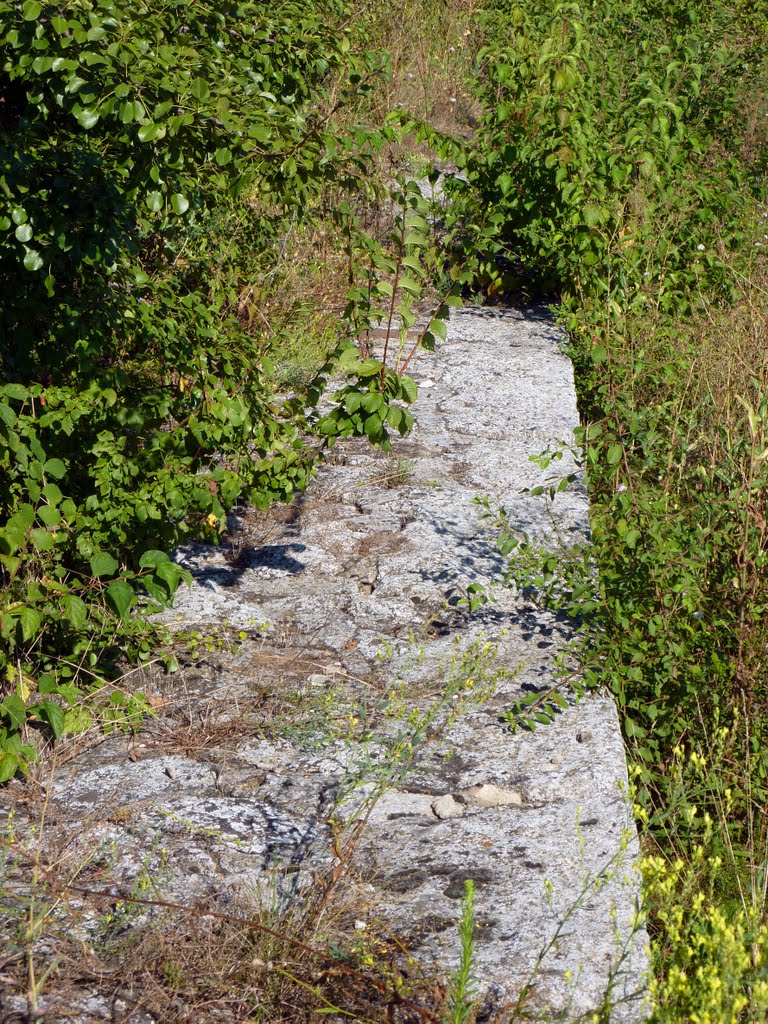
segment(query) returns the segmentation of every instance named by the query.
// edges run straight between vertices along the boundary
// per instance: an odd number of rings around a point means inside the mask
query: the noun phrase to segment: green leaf
[[[364,425],[364,429],[367,436],[372,440],[378,438],[382,428],[382,419],[377,413],[373,413],[366,418]]]
[[[393,405],[388,407],[386,415],[386,422],[395,429],[399,431],[404,417],[404,410],[397,406]]]
[[[141,142],[150,142],[162,137],[165,133],[165,128],[157,123],[151,122],[140,127],[138,131],[138,137]]]
[[[0,564],[2,564],[10,575],[15,575],[22,563],[22,558],[18,556],[7,554],[0,554]]]
[[[30,393],[27,388],[20,384],[14,383],[10,383],[0,387],[0,393],[6,397],[16,401],[25,401],[30,397]]]
[[[407,292],[412,295],[417,296],[421,293],[422,287],[421,283],[414,278],[406,276],[402,276],[399,280],[398,284],[399,288]]]
[[[135,595],[132,587],[124,580],[115,580],[107,586],[106,597],[107,601],[113,609],[121,618],[125,618],[135,599]]]
[[[45,474],[56,479],[60,479],[64,477],[66,473],[66,467],[64,462],[60,459],[56,458],[52,458],[45,461],[43,468]]]
[[[604,216],[602,208],[597,204],[593,203],[589,203],[584,206],[582,211],[585,225],[591,228],[600,224]]]
[[[79,630],[85,626],[88,616],[87,607],[84,601],[76,595],[68,594],[61,597],[61,608],[65,619],[74,629]]]
[[[447,338],[448,324],[444,318],[435,318],[430,323],[429,328],[431,333],[444,342]]]
[[[25,269],[31,272],[37,271],[43,267],[44,263],[43,259],[37,251],[30,249],[28,249],[24,258],[23,263]]]
[[[38,518],[48,527],[55,527],[59,525],[61,518],[58,508],[48,505],[42,505],[38,507]]]
[[[55,506],[59,504],[62,500],[63,495],[59,487],[55,484],[51,483],[42,488],[42,495],[49,504]]]
[[[374,359],[366,359],[358,364],[353,372],[355,372],[360,378],[368,378],[374,376],[380,372],[384,364]]]
[[[34,0],[26,0],[22,8],[22,16],[25,21],[37,21],[42,9],[42,5]]]
[[[78,122],[84,129],[89,130],[95,126],[99,119],[99,115],[96,110],[89,108],[84,108],[76,115]]]
[[[171,196],[170,204],[174,212],[178,215],[183,215],[189,207],[189,200],[182,193],[177,193]]]
[[[613,466],[617,465],[622,461],[623,449],[620,444],[612,444],[608,449],[606,458],[609,465]]]
[[[416,384],[411,377],[403,376],[400,381],[401,396],[408,404],[415,402],[418,396],[418,389]]]
[[[124,124],[130,124],[139,117],[137,105],[134,101],[126,100],[120,104],[119,111],[120,120]]]
[[[149,568],[154,567],[171,560],[165,552],[157,550],[147,550],[142,555],[139,561],[139,568]]]
[[[148,193],[145,199],[146,206],[153,212],[159,212],[163,206],[163,198],[162,193],[156,191]]]
[[[30,538],[33,544],[38,551],[49,551],[53,549],[55,541],[53,535],[45,529],[37,528],[30,531]]]
[[[4,699],[0,705],[0,715],[9,720],[11,727],[15,730],[19,729],[26,723],[26,708],[24,700],[16,694],[11,694]]]
[[[191,93],[194,98],[201,101],[206,99],[210,93],[210,89],[208,84],[204,78],[197,78],[192,82]]]
[[[93,723],[93,715],[86,707],[76,706],[68,709],[65,713],[62,734],[71,735],[81,733],[87,730]]]
[[[15,234],[16,239],[23,243],[30,241],[33,236],[33,229],[30,223],[28,221],[16,227]]]
[[[117,571],[119,564],[113,556],[106,552],[99,552],[92,557],[89,563],[93,576],[99,578],[111,576]]]
[[[59,738],[64,730],[65,722],[65,713],[60,705],[52,701],[46,701],[36,705],[29,709],[30,714],[33,714],[50,727],[55,739]]]
[[[160,564],[157,568],[155,575],[167,585],[170,594],[173,594],[177,588],[183,571],[181,567],[169,560],[169,561]]]
[[[36,637],[40,629],[41,621],[40,613],[35,609],[29,606],[23,606],[18,613],[18,620],[20,624],[24,641],[28,641]]]
[[[22,766],[22,761],[18,755],[0,748],[0,784],[10,780]]]

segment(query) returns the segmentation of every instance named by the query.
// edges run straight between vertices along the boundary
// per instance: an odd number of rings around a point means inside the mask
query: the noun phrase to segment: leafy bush
[[[591,499],[591,548],[560,555],[535,550],[496,512],[502,547],[510,558],[510,581],[582,620],[584,683],[608,686],[617,699],[637,786],[636,801],[646,844],[663,859],[646,861],[646,892],[654,935],[654,1020],[762,1020],[764,1016],[764,845],[754,834],[765,808],[766,606],[766,413],[764,214],[766,155],[765,7],[714,3],[530,4],[493,0],[475,86],[483,108],[477,138],[469,144],[444,142],[464,173],[453,182],[456,237],[478,234],[485,257],[479,284],[489,293],[557,294],[575,365],[583,426],[580,438]],[[713,758],[705,787],[678,769],[707,753],[708,737],[724,729],[732,741]],[[511,711],[514,724],[549,720],[562,698],[555,690]],[[746,735],[747,770],[733,738]]]
[[[593,300],[648,302],[682,313],[690,306],[690,286],[727,287],[715,252],[737,249],[740,238],[731,232],[764,165],[765,133],[750,136],[750,160],[738,159],[748,130],[741,120],[739,103],[758,44],[745,38],[731,10],[719,4],[676,4],[663,6],[638,0],[622,8],[610,3],[493,4],[474,86],[483,111],[476,139],[458,153],[457,163],[464,175],[454,183],[459,223],[485,229],[490,245],[486,273],[494,287],[527,285],[540,291],[562,289]]]
[[[312,473],[313,450],[305,444],[306,410],[319,401],[328,373],[288,404],[272,393],[269,351],[241,314],[247,277],[268,263],[291,223],[308,215],[325,187],[353,191],[383,133],[353,126],[340,130],[335,116],[383,71],[380,59],[360,45],[346,0],[320,4],[243,2],[158,5],[98,0],[59,5],[25,1],[0,3],[0,83],[3,138],[0,148],[0,284],[5,298],[0,316],[0,628],[5,695],[0,707],[0,781],[28,762],[33,748],[21,740],[27,718],[45,721],[54,736],[84,725],[81,694],[113,675],[118,652],[148,659],[155,640],[130,614],[166,605],[184,574],[165,554],[186,537],[217,537],[227,509],[242,496],[263,507],[305,487]],[[360,433],[386,444],[385,421],[407,430],[407,414],[391,401],[409,403],[416,390],[402,375],[369,374],[361,362],[347,357],[344,369],[358,376],[379,421],[361,420]],[[325,417],[325,443],[333,438],[335,426]]]

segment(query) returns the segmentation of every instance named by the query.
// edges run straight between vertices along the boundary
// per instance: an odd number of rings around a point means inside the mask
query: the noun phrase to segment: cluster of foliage
[[[149,660],[158,641],[144,614],[167,605],[185,574],[167,555],[186,538],[218,536],[228,510],[241,496],[262,508],[307,486],[315,452],[339,435],[356,433],[387,446],[388,428],[407,431],[415,387],[399,367],[359,357],[350,336],[342,339],[324,371],[290,402],[280,400],[272,386],[269,347],[244,315],[248,285],[274,257],[292,224],[310,216],[323,189],[352,197],[363,188],[369,159],[388,135],[340,118],[386,70],[382,57],[365,48],[347,0],[170,4],[100,0],[56,4],[0,1],[0,289],[0,469],[0,782],[28,766],[35,753],[29,726],[55,737],[84,728],[93,718],[95,690],[110,696],[100,713],[110,722],[132,723],[144,709],[141,699],[105,685],[126,655]],[[417,268],[426,226],[415,194],[402,195],[405,236],[394,262]],[[352,377],[311,441],[312,414],[335,368]],[[412,268],[393,290],[401,297],[422,287]],[[350,229],[350,239],[359,246],[364,232]]]
[[[765,7],[705,2],[533,3],[493,0],[486,5],[488,26],[474,87],[480,110],[476,138],[462,145],[424,129],[458,164],[451,214],[458,239],[471,232],[483,250],[480,284],[489,292],[557,294],[576,369],[582,421],[581,443],[592,503],[592,544],[566,558],[534,550],[499,516],[511,579],[582,620],[584,684],[607,686],[616,697],[635,774],[638,807],[648,844],[681,865],[664,873],[648,868],[648,891],[658,968],[654,1020],[764,1020],[765,901],[762,880],[768,860],[764,831],[755,827],[768,801],[765,702],[768,686],[765,668],[768,546],[768,406],[765,399],[765,174],[768,163]],[[710,781],[682,800],[679,763],[703,756]],[[734,745],[711,752],[711,738],[724,728],[731,737],[737,714],[746,740],[747,778]],[[562,699],[555,691],[520,711],[523,717],[549,719]],[[731,954],[715,956],[714,935],[729,936]],[[730,793],[728,815],[718,814],[718,792]]]

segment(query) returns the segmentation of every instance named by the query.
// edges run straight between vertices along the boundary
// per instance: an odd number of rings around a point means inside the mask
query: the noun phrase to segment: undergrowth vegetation
[[[227,511],[240,498],[262,508],[306,488],[318,455],[338,436],[359,435],[386,449],[390,431],[407,432],[416,388],[405,372],[404,329],[378,359],[364,339],[378,318],[413,325],[412,307],[425,290],[430,236],[423,198],[411,184],[373,181],[372,160],[395,131],[356,120],[357,109],[387,71],[386,53],[371,48],[345,0],[318,5],[250,2],[161,7],[107,0],[60,5],[26,1],[0,4],[0,46],[3,136],[0,151],[0,281],[4,296],[0,322],[0,639],[0,782],[28,769],[42,744],[98,723],[131,728],[147,709],[141,698],[114,684],[128,660],[148,661],[166,642],[165,664],[175,668],[171,644],[145,615],[168,605],[185,575],[168,555],[184,539],[219,537]],[[343,308],[326,310],[300,287],[322,276],[321,262],[338,267],[327,283]],[[441,337],[455,285],[450,282],[419,342]],[[331,373],[349,381],[317,412]],[[375,236],[367,229],[371,204],[388,204]],[[332,225],[334,261],[321,261],[326,224]],[[290,357],[297,348],[308,348],[297,368]],[[270,353],[277,347],[283,357],[277,373]],[[293,254],[303,245],[300,273]],[[316,237],[320,256],[304,241]]]
[[[583,627],[583,681],[612,691],[621,713],[645,847],[646,896],[655,972],[652,1019],[659,1021],[759,1021],[766,1013],[765,815],[768,798],[766,631],[768,535],[768,403],[766,399],[766,241],[765,175],[768,152],[765,6],[686,2],[520,4],[491,0],[473,90],[481,109],[475,137],[466,145],[439,139],[427,125],[413,125],[454,158],[461,173],[451,184],[456,237],[472,231],[486,257],[479,280],[487,294],[556,295],[575,364],[582,422],[581,442],[591,499],[591,546],[559,557],[539,552],[509,529],[503,511],[494,513],[510,563],[510,582],[537,589],[541,599],[578,617]],[[544,720],[562,697],[553,693],[536,714]]]

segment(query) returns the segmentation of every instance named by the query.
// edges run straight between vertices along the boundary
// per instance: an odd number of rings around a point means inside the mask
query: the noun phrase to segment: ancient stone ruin
[[[137,737],[113,737],[56,768],[50,786],[47,829],[52,844],[95,843],[110,851],[108,884],[131,886],[142,871],[159,871],[164,899],[232,906],[240,899],[290,901],[321,875],[334,874],[360,930],[395,932],[414,957],[446,975],[460,957],[457,927],[467,878],[475,883],[479,1019],[512,1020],[521,1007],[544,1020],[571,1021],[612,1003],[608,1021],[642,1020],[646,937],[637,920],[636,834],[627,800],[626,767],[616,710],[607,695],[571,696],[550,725],[513,732],[505,715],[522,694],[545,691],[572,668],[569,621],[539,608],[530,595],[501,585],[505,563],[475,500],[479,494],[506,508],[513,528],[548,545],[568,547],[588,536],[587,493],[578,484],[554,499],[528,492],[549,475],[529,458],[553,445],[565,448],[556,473],[578,472],[569,449],[577,419],[572,371],[559,330],[545,309],[522,310],[455,310],[447,340],[435,354],[422,353],[412,372],[419,385],[415,430],[386,456],[357,441],[338,443],[311,488],[291,505],[268,515],[245,509],[232,519],[228,545],[192,545],[178,555],[194,575],[193,587],[181,594],[169,622],[239,637],[239,651],[213,650],[175,675],[147,681],[158,715]],[[471,613],[466,600],[471,583],[484,585],[494,599]],[[84,995],[73,1020],[101,1020],[99,1002]]]

